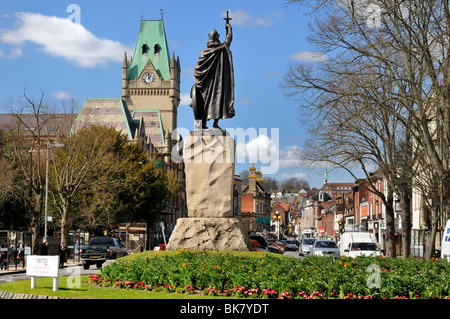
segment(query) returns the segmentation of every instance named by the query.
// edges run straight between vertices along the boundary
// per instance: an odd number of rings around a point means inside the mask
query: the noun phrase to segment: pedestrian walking
[[[74,255],[74,260],[75,262],[79,261],[79,244],[78,239],[75,244]]]
[[[65,245],[64,242],[62,242],[59,249],[60,263],[60,268],[63,268],[65,260],[66,252],[67,250]]]
[[[48,255],[48,241],[45,239],[44,238],[42,245],[41,243],[40,251],[41,255]]]
[[[1,245],[0,270],[7,270],[7,244],[5,243]]]

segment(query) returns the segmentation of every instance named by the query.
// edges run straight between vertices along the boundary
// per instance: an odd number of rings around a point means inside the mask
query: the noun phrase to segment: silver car
[[[317,256],[332,256],[336,258],[340,258],[340,251],[335,242],[331,240],[316,240],[314,243],[311,254]]]
[[[299,249],[299,255],[302,256],[308,255],[311,254],[311,251],[313,247],[313,245],[316,240],[315,238],[303,238],[300,244]]]

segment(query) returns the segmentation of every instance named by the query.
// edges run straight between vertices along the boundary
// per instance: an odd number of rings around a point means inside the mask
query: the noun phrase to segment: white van
[[[341,256],[351,257],[355,257],[365,255],[380,256],[382,253],[380,249],[378,248],[376,239],[374,235],[367,232],[346,232],[342,234],[339,249],[340,247]]]
[[[450,220],[448,220],[446,224],[441,243],[441,258],[446,259],[449,261],[450,261]]]

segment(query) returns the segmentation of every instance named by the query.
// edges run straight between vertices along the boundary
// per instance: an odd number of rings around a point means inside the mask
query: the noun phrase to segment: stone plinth
[[[246,251],[250,250],[252,246],[244,227],[242,220],[235,218],[179,218],[167,246],[167,250],[178,250],[182,248],[192,250],[214,250],[225,251],[229,250],[242,251]]]
[[[183,150],[183,159],[185,164],[186,190],[186,195],[188,214],[189,217],[203,217],[207,218],[224,217],[233,217],[233,190],[235,174],[234,156],[235,148],[235,141],[226,132],[216,129],[210,129],[208,130],[197,130],[190,133],[192,134],[185,139]]]
[[[246,251],[251,250],[252,245],[241,219],[233,217],[233,193],[235,173],[235,140],[229,136],[227,132],[216,129],[195,130],[186,138],[183,148],[183,158],[185,165],[186,189],[186,198],[189,218],[182,218],[178,219],[167,246],[168,250],[188,249],[193,250],[231,250]]]

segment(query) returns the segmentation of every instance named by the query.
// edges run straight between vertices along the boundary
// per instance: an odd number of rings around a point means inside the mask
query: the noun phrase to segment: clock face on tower
[[[149,85],[153,83],[155,79],[155,76],[151,73],[147,73],[145,74],[144,74],[142,79],[145,84]]]

